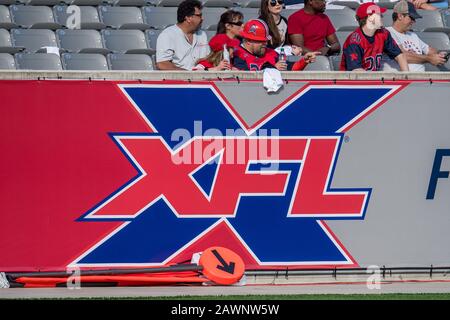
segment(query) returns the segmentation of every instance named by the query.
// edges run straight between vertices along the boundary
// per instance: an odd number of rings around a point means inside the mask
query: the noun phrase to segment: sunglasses
[[[243,24],[243,22],[241,21],[237,21],[239,22],[226,22],[229,24],[238,26],[242,26]]]
[[[279,5],[283,5],[284,4],[284,0],[270,0],[269,3],[271,6],[276,6],[278,2]]]

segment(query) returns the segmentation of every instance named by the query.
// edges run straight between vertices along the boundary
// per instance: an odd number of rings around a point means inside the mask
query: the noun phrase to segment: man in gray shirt
[[[157,68],[161,70],[192,70],[198,60],[205,57],[209,54],[210,50],[207,40],[207,36],[205,32],[200,30],[203,19],[202,16],[202,5],[200,1],[196,0],[186,0],[180,3],[177,12],[177,19],[178,23],[165,29],[159,36],[157,40],[156,51],[156,56]]]

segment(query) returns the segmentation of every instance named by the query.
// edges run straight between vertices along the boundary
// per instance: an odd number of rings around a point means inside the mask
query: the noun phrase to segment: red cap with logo
[[[263,20],[257,19],[253,19],[246,22],[243,29],[240,33],[240,36],[246,39],[257,41],[267,41],[271,39],[271,37],[269,34],[269,29],[267,25]]]
[[[386,12],[387,9],[385,8],[380,7],[374,3],[370,2],[366,2],[368,3],[364,3],[359,6],[356,12],[356,16],[361,19],[365,18],[373,14],[373,13],[377,13],[380,14]]]
[[[225,34],[216,34],[216,35],[212,37],[209,43],[209,45],[212,51],[222,51],[225,44],[227,48],[235,48],[239,46],[240,44],[239,40],[230,38]]]

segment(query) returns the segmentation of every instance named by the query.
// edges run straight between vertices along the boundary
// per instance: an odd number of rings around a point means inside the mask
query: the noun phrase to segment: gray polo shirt
[[[189,43],[186,35],[177,25],[173,25],[162,31],[157,40],[156,51],[156,62],[170,61],[178,67],[188,70],[192,70],[198,60],[205,57],[209,54],[210,50],[207,39],[206,33],[202,30],[198,31],[194,34],[192,44]]]

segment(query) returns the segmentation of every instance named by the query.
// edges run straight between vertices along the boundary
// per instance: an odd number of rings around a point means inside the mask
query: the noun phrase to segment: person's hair
[[[269,1],[271,0],[263,0],[261,1],[260,12],[260,16],[259,18],[264,21],[265,21],[268,26],[269,30],[269,33],[272,39],[270,40],[272,47],[277,47],[282,44],[281,43],[281,36],[278,28],[272,15],[269,10]]]
[[[195,14],[195,8],[200,9],[202,9],[202,4],[200,1],[196,0],[185,0],[179,4],[177,11],[177,19],[178,23],[180,23],[184,22],[186,17],[191,16]]]
[[[243,15],[241,12],[233,10],[229,10],[225,12],[221,15],[221,16],[217,26],[217,30],[216,34],[225,34],[226,32],[226,25],[227,23],[231,23],[237,18],[238,18],[243,21]]]
[[[360,26],[361,28],[365,25],[367,21],[367,17],[363,18],[362,19],[357,16],[356,15],[356,20],[357,20],[359,24],[359,28]]]
[[[393,22],[395,22],[398,18],[398,13],[397,12],[393,12],[392,15]]]
[[[206,60],[213,64],[214,66],[218,66],[219,64],[223,59],[223,50],[219,50],[221,51],[211,51],[207,57],[199,59],[196,64],[203,60]]]

